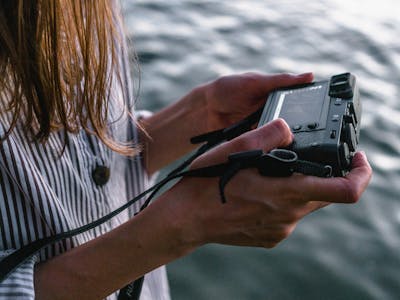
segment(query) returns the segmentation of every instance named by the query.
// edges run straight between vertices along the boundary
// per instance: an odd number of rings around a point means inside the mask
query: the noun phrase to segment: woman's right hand
[[[221,203],[218,187],[218,178],[184,178],[138,215],[107,233],[41,264],[35,268],[35,289],[37,298],[71,298],[100,299],[159,266],[170,262],[204,244],[212,242],[234,245],[273,247],[291,233],[300,219],[309,213],[330,203],[353,203],[357,201],[366,187],[371,176],[371,169],[363,154],[359,153],[353,158],[353,168],[347,176],[342,178],[321,178],[296,174],[286,178],[263,177],[255,170],[242,170],[232,178],[225,188],[227,203]],[[274,148],[286,146],[292,141],[292,134],[284,121],[276,120],[268,124],[246,133],[209,151],[193,162],[192,168],[202,167],[226,161],[230,153],[262,148],[266,152]]]
[[[167,205],[174,216],[177,226],[181,226],[182,239],[193,247],[212,242],[234,245],[273,247],[289,235],[294,229],[299,220],[308,214],[331,203],[356,203],[370,181],[372,171],[363,153],[357,153],[353,159],[351,172],[346,177],[322,178],[297,174],[284,178],[264,177],[259,174],[257,170],[242,170],[235,175],[226,186],[225,191],[227,203],[221,203],[218,188],[218,178],[184,178],[169,191],[168,202],[161,205]],[[292,133],[284,120],[278,119],[264,126],[246,133],[209,151],[193,162],[191,168],[198,168],[225,162],[229,154],[254,149],[262,149],[267,152],[275,148],[287,146],[292,140]]]

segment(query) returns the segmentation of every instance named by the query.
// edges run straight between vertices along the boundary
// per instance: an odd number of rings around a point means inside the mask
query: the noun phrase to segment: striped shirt
[[[53,133],[45,145],[29,141],[24,136],[21,129],[17,127],[5,142],[0,144],[0,259],[8,255],[17,249],[35,240],[73,229],[89,223],[109,213],[145,189],[149,183],[140,156],[128,158],[113,152],[95,137],[82,131],[74,135],[69,135],[69,142],[61,157],[62,141],[62,133]],[[34,265],[108,232],[133,216],[139,209],[141,203],[137,204],[105,223],[87,232],[47,247],[18,267],[7,279],[0,283],[0,299],[34,299]],[[164,266],[146,275],[140,299],[169,299],[169,289]],[[115,139],[122,141],[138,141],[135,122],[126,116],[121,118],[116,105],[112,105],[110,118],[117,121],[112,123],[110,129]],[[120,99],[128,97],[127,103],[131,102],[131,87],[125,46],[121,50],[122,69],[124,82],[124,88],[113,89],[113,98]],[[9,126],[9,116],[3,111],[0,115],[0,137]],[[108,299],[115,299],[117,293],[108,297]],[[109,171],[109,177],[105,174],[104,170]]]

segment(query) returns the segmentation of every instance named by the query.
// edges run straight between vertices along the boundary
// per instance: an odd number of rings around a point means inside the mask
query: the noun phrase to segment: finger
[[[240,136],[213,149],[204,154],[197,160],[195,165],[198,166],[201,164],[210,165],[226,161],[228,154],[256,149],[261,149],[267,152],[273,149],[289,145],[292,141],[293,135],[286,122],[282,119],[276,119],[263,126],[245,133]]]
[[[303,174],[295,174],[289,177],[270,177],[260,175],[258,171],[253,169],[247,169],[240,172],[235,176],[227,186],[227,193],[228,197],[233,197],[238,198],[244,194],[249,196],[253,202],[263,203],[266,201],[276,209],[287,206],[287,210],[294,207],[303,216],[313,211],[326,206],[332,203],[325,200],[324,196],[318,197],[314,191],[310,191],[310,188],[303,185],[308,184],[308,177],[312,179],[321,179],[321,178],[302,175]],[[279,199],[275,205],[270,201],[274,199]]]
[[[306,209],[306,213],[304,215],[310,214],[311,213],[315,211],[325,207],[333,203],[329,202],[321,201],[310,201],[305,204]]]
[[[297,202],[300,207],[311,201],[316,204],[309,204],[309,208],[310,212],[314,209],[325,206],[322,202],[335,203],[356,203],[366,188],[371,178],[372,170],[364,154],[361,152],[354,155],[351,172],[346,177],[324,178],[299,174],[294,174],[290,177],[284,178],[254,176],[255,170],[245,170],[239,173],[232,181],[236,180],[241,183],[241,189],[245,189],[246,193],[250,195],[254,195],[255,198],[262,194],[269,195],[273,197],[279,197],[283,203],[290,203],[294,204]]]
[[[278,88],[290,86],[295,85],[308,83],[312,82],[313,78],[314,78],[313,73],[309,72],[308,73],[298,74],[299,75],[285,73],[273,75],[263,75],[261,78],[261,82],[262,90],[263,94],[267,94],[273,90]]]
[[[326,178],[322,178],[310,176],[298,176],[298,182],[297,186],[298,192],[302,191],[302,194],[305,199],[321,201],[325,201],[333,203],[353,203],[357,202],[366,188],[372,176],[372,170],[364,153],[359,152],[353,157],[352,170],[344,177]]]

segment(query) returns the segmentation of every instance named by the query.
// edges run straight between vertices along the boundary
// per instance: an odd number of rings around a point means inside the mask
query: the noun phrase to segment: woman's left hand
[[[199,88],[203,94],[204,100],[206,107],[205,126],[204,131],[210,131],[215,130],[229,126],[239,121],[259,108],[265,103],[268,95],[273,90],[283,87],[300,84],[308,83],[313,80],[313,73],[306,73],[298,75],[288,74],[267,75],[258,73],[251,72],[242,74],[221,77],[210,83],[204,85]]]
[[[225,128],[241,120],[264,105],[268,95],[272,90],[283,87],[311,82],[313,78],[313,73],[306,73],[299,75],[283,74],[267,75],[254,72],[221,77],[211,82],[197,87],[178,101],[151,116],[141,120],[141,124],[147,133],[142,135],[145,146],[144,159],[147,171],[152,173],[192,150],[196,146],[190,143],[190,138],[207,132]]]

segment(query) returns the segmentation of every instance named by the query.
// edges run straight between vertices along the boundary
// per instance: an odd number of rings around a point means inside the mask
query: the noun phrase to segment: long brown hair
[[[45,142],[51,133],[62,128],[67,138],[67,132],[76,133],[82,128],[96,135],[110,148],[123,154],[129,155],[134,153],[134,149],[112,139],[107,131],[110,93],[112,82],[122,83],[118,70],[121,66],[117,55],[117,51],[122,39],[120,30],[115,29],[120,19],[113,0],[0,0],[0,102],[4,101],[6,110],[12,112],[12,121],[3,139],[7,137],[22,117],[23,125],[26,132],[41,142]]]

